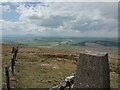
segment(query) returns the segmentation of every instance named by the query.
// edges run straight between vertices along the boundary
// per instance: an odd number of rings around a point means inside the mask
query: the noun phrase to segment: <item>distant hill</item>
[[[103,46],[110,47],[115,47],[120,46],[120,45],[117,44],[120,44],[120,42],[117,41],[117,38],[71,38],[73,37],[69,38],[65,38],[59,37],[61,38],[57,37],[44,37],[36,36],[32,34],[28,34],[26,35],[19,36],[21,35],[19,35],[15,37],[16,36],[12,36],[2,37],[2,43],[14,43],[22,45],[26,45],[41,46],[47,46],[45,45],[50,46],[52,45],[53,46],[59,45],[57,46],[69,46],[67,45],[72,46],[84,46],[99,47]]]
[[[112,41],[107,41],[100,40],[96,41],[85,41],[74,44],[71,45],[78,46],[86,46],[86,43],[93,43],[97,44],[108,47],[115,47],[119,46],[120,42]]]

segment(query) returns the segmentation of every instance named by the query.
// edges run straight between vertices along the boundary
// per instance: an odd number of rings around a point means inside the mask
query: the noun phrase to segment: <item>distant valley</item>
[[[118,42],[117,38],[78,38],[72,37],[68,38],[60,37],[39,37],[31,36],[33,37],[28,36],[30,37],[3,37],[2,43],[11,44],[25,45],[30,46],[54,46],[52,47],[57,46],[64,46],[62,47],[67,46],[72,46],[70,47],[75,46],[82,46],[95,47],[99,47],[97,46],[102,47],[118,47],[120,43],[120,42]]]

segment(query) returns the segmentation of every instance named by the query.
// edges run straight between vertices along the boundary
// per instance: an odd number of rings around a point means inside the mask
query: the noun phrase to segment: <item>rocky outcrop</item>
[[[74,73],[70,75],[65,78],[63,82],[61,82],[59,86],[56,86],[50,89],[51,90],[72,90],[74,82],[74,80],[75,76],[74,78],[75,74]]]

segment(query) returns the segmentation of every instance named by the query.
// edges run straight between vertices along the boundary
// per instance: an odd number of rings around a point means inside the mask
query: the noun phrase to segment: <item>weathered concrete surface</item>
[[[95,52],[88,51],[80,53],[80,56],[77,64],[77,68],[75,76],[74,87],[75,88],[110,88],[110,83],[109,68],[108,59],[108,55],[107,53]]]

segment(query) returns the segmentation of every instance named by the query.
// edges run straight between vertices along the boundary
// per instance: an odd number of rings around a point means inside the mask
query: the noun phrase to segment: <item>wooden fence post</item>
[[[14,74],[14,59],[12,57],[11,62],[11,72],[13,76]]]
[[[14,54],[16,59],[17,56],[18,50],[19,49],[18,46],[15,50]]]
[[[15,59],[15,54],[13,54],[13,59],[12,57],[13,61],[13,66],[15,66],[15,62],[16,58]]]
[[[12,55],[15,51],[15,48],[13,46],[11,51]]]
[[[9,72],[9,68],[7,67],[5,67],[5,71],[6,81],[6,90],[10,90],[10,83]]]

